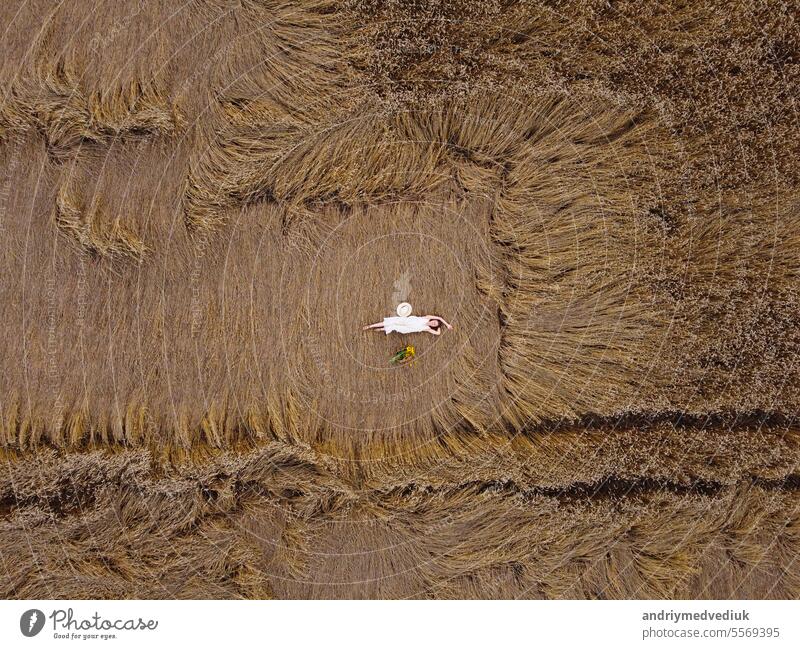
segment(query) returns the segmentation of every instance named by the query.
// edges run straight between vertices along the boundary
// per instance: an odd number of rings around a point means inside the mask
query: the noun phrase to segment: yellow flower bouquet
[[[410,361],[414,358],[415,354],[415,349],[413,345],[408,345],[396,353],[394,355],[390,360],[390,363],[395,364],[401,364],[406,363]]]

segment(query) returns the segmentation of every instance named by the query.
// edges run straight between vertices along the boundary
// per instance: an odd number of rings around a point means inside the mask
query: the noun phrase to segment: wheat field
[[[792,3],[467,0],[149,0],[11,0],[1,4],[0,141],[0,594],[9,598],[800,598],[800,163],[800,27]],[[361,330],[408,299],[418,314],[439,313],[455,326],[441,336],[390,336]],[[413,364],[394,368],[387,361],[407,341],[418,351]]]

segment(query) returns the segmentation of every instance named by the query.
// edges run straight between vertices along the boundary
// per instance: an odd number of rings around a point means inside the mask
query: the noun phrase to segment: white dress
[[[394,331],[403,334],[427,331],[428,325],[428,318],[420,316],[392,316],[383,319],[383,325],[385,333],[388,334]]]

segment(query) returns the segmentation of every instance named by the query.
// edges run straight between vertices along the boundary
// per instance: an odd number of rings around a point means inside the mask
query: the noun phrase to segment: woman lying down
[[[454,328],[441,317],[434,315],[416,316],[410,315],[411,309],[407,303],[403,303],[398,308],[398,316],[386,317],[380,322],[364,326],[364,330],[373,329],[379,331],[384,331],[387,335],[392,332],[404,334],[420,332],[426,332],[436,335],[440,335],[442,331],[440,326],[443,325],[448,329]]]

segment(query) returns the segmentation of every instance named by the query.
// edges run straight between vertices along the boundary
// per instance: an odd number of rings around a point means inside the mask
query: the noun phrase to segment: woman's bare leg
[[[383,322],[374,323],[374,324],[364,326],[362,330],[375,329],[383,329]]]

